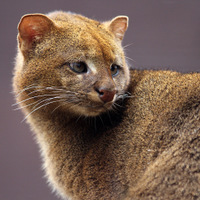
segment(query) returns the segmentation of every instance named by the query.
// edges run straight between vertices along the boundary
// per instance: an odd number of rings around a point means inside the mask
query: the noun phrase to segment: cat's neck
[[[36,137],[41,148],[41,151],[44,158],[44,168],[46,168],[46,173],[49,178],[55,178],[51,181],[57,184],[58,191],[62,188],[66,188],[68,194],[71,194],[71,184],[75,179],[79,182],[85,182],[85,176],[79,176],[82,171],[95,180],[101,180],[100,186],[106,187],[106,189],[110,195],[113,188],[112,182],[115,182],[116,188],[120,188],[122,189],[115,194],[124,193],[126,189],[121,183],[128,183],[128,177],[126,177],[126,170],[124,166],[125,157],[122,163],[118,166],[113,165],[122,155],[126,148],[130,148],[127,142],[127,147],[116,145],[121,142],[125,144],[128,140],[128,135],[121,132],[116,133],[113,129],[120,124],[120,120],[122,120],[123,114],[126,110],[125,106],[116,113],[106,113],[98,117],[88,118],[74,116],[60,110],[56,110],[51,116],[48,112],[40,114],[39,118],[33,115],[31,119],[37,132]],[[123,172],[117,177],[113,176],[117,170],[123,166],[124,168]],[[94,183],[91,180],[87,182],[87,187],[93,187]],[[97,172],[101,173],[101,177],[99,178]],[[96,189],[90,192],[92,196]],[[101,170],[96,168],[101,167]],[[82,185],[86,188],[85,184]],[[56,183],[62,183],[60,185]],[[72,188],[76,190],[76,187]],[[85,197],[81,197],[83,200]]]

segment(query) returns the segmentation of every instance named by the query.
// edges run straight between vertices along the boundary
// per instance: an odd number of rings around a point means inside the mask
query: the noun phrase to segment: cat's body
[[[200,199],[200,74],[196,73],[190,74],[184,74],[168,71],[146,71],[128,70],[121,45],[121,41],[127,26],[127,18],[123,16],[114,19],[110,22],[101,23],[76,15],[61,13],[54,13],[49,15],[53,22],[44,15],[30,15],[23,18],[19,26],[19,52],[16,64],[14,82],[14,90],[17,95],[17,101],[23,109],[32,128],[36,133],[36,138],[40,146],[47,178],[52,186],[63,198],[82,199],[167,199]],[[111,112],[113,106],[117,107]]]

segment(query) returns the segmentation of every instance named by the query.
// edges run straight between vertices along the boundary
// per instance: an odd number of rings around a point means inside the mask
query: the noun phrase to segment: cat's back
[[[200,73],[189,73],[185,74],[177,72],[171,71],[155,71],[151,70],[145,71],[131,70],[131,78],[132,82],[131,87],[132,92],[136,98],[140,101],[144,101],[144,108],[148,102],[150,106],[154,106],[154,110],[158,112],[161,108],[160,107],[162,103],[165,108],[170,110],[175,109],[175,107],[181,106],[188,101],[195,99],[198,101],[200,100]],[[167,103],[167,108],[166,106]]]
[[[141,128],[145,131],[149,131],[150,123],[152,126],[154,131],[163,132],[169,130],[169,129],[180,130],[181,127],[189,126],[193,127],[194,123],[200,125],[200,73],[194,73],[184,74],[176,72],[170,71],[145,71],[131,70],[131,82],[130,93],[132,94],[131,99],[128,103],[127,112],[132,113],[130,118],[136,119],[133,122],[140,121],[145,125],[143,126],[139,123],[135,124],[140,128]],[[193,119],[194,118],[192,123],[189,123],[193,115]],[[148,129],[144,129],[144,126],[149,128]]]
[[[200,170],[200,73],[181,74],[177,72],[167,71],[131,71],[132,88],[133,98],[129,103],[129,111],[132,115],[133,121],[137,122],[132,128],[135,142],[134,146],[137,146],[138,141],[135,140],[140,137],[140,152],[142,152],[137,160],[142,160],[139,167],[141,171],[144,162],[150,160],[144,173],[138,182],[130,191],[128,199],[198,199],[200,192],[199,184],[200,184],[199,174]]]

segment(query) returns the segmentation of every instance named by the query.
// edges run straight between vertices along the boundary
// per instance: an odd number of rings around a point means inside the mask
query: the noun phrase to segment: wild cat
[[[119,16],[107,22],[100,22],[75,14],[63,12],[54,12],[47,15],[39,14],[31,14],[23,16],[18,27],[18,50],[14,72],[13,85],[17,103],[24,113],[27,121],[34,132],[41,151],[45,173],[49,183],[56,192],[65,199],[88,200],[99,199],[115,200],[128,199],[140,200],[153,199],[200,199],[200,73],[183,74],[171,71],[129,70],[123,48],[121,43],[128,26],[128,16]]]

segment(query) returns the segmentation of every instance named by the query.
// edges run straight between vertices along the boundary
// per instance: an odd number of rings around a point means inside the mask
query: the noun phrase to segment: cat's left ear
[[[112,32],[114,33],[115,37],[121,41],[123,38],[126,31],[128,27],[128,23],[129,19],[127,16],[118,16],[116,17],[110,21],[109,28],[111,31]]]

